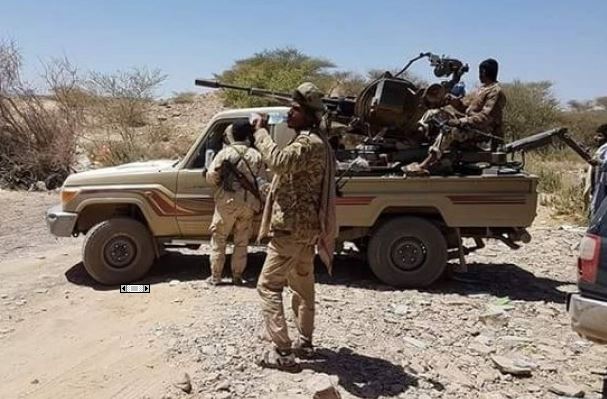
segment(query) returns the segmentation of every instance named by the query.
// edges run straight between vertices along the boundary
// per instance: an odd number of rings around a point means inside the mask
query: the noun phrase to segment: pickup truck
[[[366,253],[369,266],[381,281],[397,287],[422,287],[430,285],[444,273],[450,258],[458,259],[461,266],[465,265],[465,253],[483,246],[483,239],[498,239],[514,249],[531,238],[525,228],[531,225],[536,214],[537,196],[537,177],[521,172],[502,174],[493,167],[473,176],[403,177],[402,173],[377,175],[354,173],[340,177],[341,192],[337,202],[339,241],[353,242],[359,250]],[[213,190],[204,180],[205,167],[225,143],[224,132],[231,123],[248,118],[252,112],[270,114],[270,132],[279,146],[285,146],[296,134],[285,125],[287,107],[265,107],[224,111],[214,116],[183,159],[140,162],[70,174],[60,192],[61,204],[47,211],[47,224],[55,236],[71,236],[86,235],[83,248],[83,263],[88,273],[98,282],[111,285],[129,282],[143,277],[167,246],[197,246],[210,238],[209,227],[214,209]],[[462,238],[474,238],[475,247],[469,248],[462,245]]]
[[[592,341],[603,344],[607,344],[607,209],[607,201],[603,201],[593,217],[585,235],[581,240],[578,261],[578,284],[579,292],[569,295],[567,303],[567,308],[570,314],[572,323],[572,329],[582,336]]]

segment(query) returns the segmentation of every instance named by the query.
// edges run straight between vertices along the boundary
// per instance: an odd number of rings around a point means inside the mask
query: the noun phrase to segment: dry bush
[[[198,95],[194,92],[188,92],[173,93],[172,102],[176,104],[189,104],[194,102],[197,96]]]
[[[147,127],[147,114],[153,102],[156,89],[167,77],[157,69],[151,70],[142,67],[107,74],[94,72],[90,73],[87,88],[93,99],[93,106],[97,128],[103,132],[103,138],[94,140],[86,146],[92,160],[103,165],[114,165],[146,159],[147,144],[139,138],[141,128]]]
[[[538,190],[540,194],[541,204],[552,208],[554,214],[576,223],[587,223],[587,213],[585,200],[583,196],[584,182],[583,178],[586,165],[575,155],[569,150],[551,150],[544,154],[531,154],[526,158],[525,170],[538,176],[539,180]]]
[[[174,138],[175,127],[170,124],[162,124],[154,126],[148,126],[142,129],[128,141],[123,140],[120,136],[108,137],[103,140],[96,140],[90,143],[87,147],[88,154],[92,162],[104,166],[114,166],[130,162],[157,159],[177,159],[182,157],[186,154],[193,142],[194,138],[184,136],[180,135]]]
[[[14,42],[0,41],[0,185],[12,188],[29,188],[38,181],[44,181],[47,188],[51,189],[60,185],[70,172],[74,161],[76,143],[82,127],[83,117],[82,108],[69,101],[66,93],[77,88],[80,83],[76,69],[66,60],[55,60],[45,65],[45,72],[46,89],[53,94],[50,98],[37,95],[31,87],[20,78],[22,61],[20,53]]]
[[[141,127],[147,124],[146,115],[153,100],[155,91],[167,77],[157,69],[151,70],[141,67],[125,71],[117,71],[113,73],[107,73],[91,72],[87,85],[89,90],[96,95],[98,111],[105,124],[128,128]]]

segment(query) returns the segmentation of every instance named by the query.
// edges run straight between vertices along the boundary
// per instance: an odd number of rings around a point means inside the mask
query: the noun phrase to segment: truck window
[[[205,165],[205,155],[207,150],[213,150],[214,154],[216,154],[224,147],[224,133],[227,127],[232,123],[239,119],[228,119],[215,122],[204,139],[199,145],[195,154],[196,154],[194,158],[190,163],[188,169],[202,169]]]

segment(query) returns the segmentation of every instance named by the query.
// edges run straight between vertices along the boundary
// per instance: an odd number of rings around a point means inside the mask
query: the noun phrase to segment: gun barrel
[[[567,132],[567,129],[563,128],[550,129],[550,130],[532,135],[515,141],[507,144],[504,147],[505,152],[509,153],[521,151],[529,151],[552,144],[554,136],[560,136]]]
[[[258,88],[241,86],[232,84],[222,83],[216,80],[206,79],[195,79],[195,85],[205,87],[217,89],[229,89],[234,90],[245,91],[251,95],[262,96],[272,95],[278,98],[282,97],[291,99],[291,94],[289,93],[277,92],[270,90]]]

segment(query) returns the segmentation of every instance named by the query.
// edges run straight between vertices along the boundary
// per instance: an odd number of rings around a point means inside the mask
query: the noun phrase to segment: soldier
[[[265,331],[262,338],[273,341],[274,348],[265,352],[260,362],[261,366],[291,371],[300,370],[293,353],[303,356],[313,352],[312,339],[315,309],[314,276],[314,258],[316,245],[321,259],[330,270],[336,235],[335,204],[335,158],[324,132],[319,128],[324,108],[321,94],[316,86],[307,82],[302,84],[295,90],[287,121],[288,126],[296,131],[297,135],[289,145],[280,150],[274,142],[265,128],[264,117],[256,120],[255,144],[269,168],[275,173],[266,203],[260,233],[260,239],[270,232],[271,238],[267,251],[267,256],[258,281],[257,289],[262,301]],[[294,313],[299,336],[292,349],[283,308],[282,293],[284,286],[289,286],[293,292],[291,307]]]
[[[249,146],[248,138],[252,137],[253,129],[248,121],[234,123],[231,130],[234,142],[220,151],[213,160],[206,175],[207,182],[216,187],[215,194],[215,210],[210,228],[212,233],[211,244],[211,275],[208,282],[213,285],[220,284],[225,261],[226,238],[233,232],[234,249],[231,262],[232,280],[235,285],[243,285],[242,276],[246,266],[247,248],[252,228],[254,215],[260,212],[262,204],[256,193],[248,191],[233,173],[225,169],[224,162],[229,162],[255,187],[263,186],[265,179],[265,171],[261,156],[258,151]]]
[[[585,183],[583,195],[585,203],[585,209],[589,209],[591,217],[596,212],[606,194],[607,180],[604,173],[604,165],[607,160],[607,124],[602,124],[597,129],[596,134],[593,138],[594,143],[597,148],[593,157],[594,164],[588,168],[587,174],[585,179]]]
[[[506,98],[497,80],[498,72],[498,62],[493,59],[488,59],[479,64],[479,78],[482,85],[478,91],[469,98],[461,98],[448,94],[447,99],[449,105],[459,112],[465,113],[462,117],[449,119],[446,124],[453,127],[448,134],[440,133],[431,147],[427,158],[419,164],[414,163],[407,166],[406,171],[411,173],[425,175],[429,174],[428,168],[439,160],[444,152],[450,148],[455,141],[461,143],[479,139],[478,135],[472,132],[466,131],[467,126],[501,138],[503,137],[503,109],[506,103]]]

